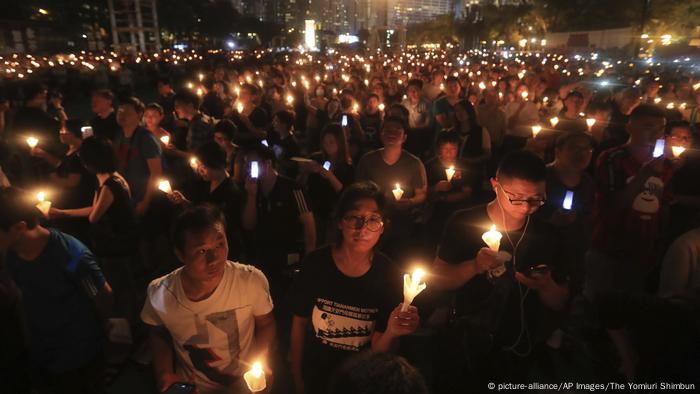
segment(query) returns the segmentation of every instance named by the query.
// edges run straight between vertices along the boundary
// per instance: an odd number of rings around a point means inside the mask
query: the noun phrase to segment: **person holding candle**
[[[580,114],[584,112],[588,101],[579,90],[570,90],[563,99],[564,107],[558,115],[558,122],[552,129],[562,132],[579,132],[584,133],[588,131],[589,129],[584,118]]]
[[[141,271],[138,255],[138,232],[136,218],[132,203],[130,186],[117,170],[117,162],[112,145],[105,137],[89,137],[82,144],[79,152],[82,165],[97,178],[97,184],[91,204],[69,209],[51,208],[50,213],[51,219],[86,219],[90,226],[89,233],[93,252],[99,257],[101,266],[114,289],[116,304],[119,315],[127,318],[133,326],[137,321],[136,288],[134,279]]]
[[[239,145],[252,143],[266,138],[268,134],[267,130],[270,124],[270,114],[257,103],[260,98],[260,89],[255,85],[247,83],[241,86],[240,93],[237,103],[241,105],[241,111],[237,109],[231,114],[231,119],[236,125],[239,131],[234,141]]]
[[[214,126],[214,141],[223,149],[226,154],[226,169],[230,176],[238,183],[242,183],[241,167],[239,151],[239,146],[232,142],[238,130],[236,126],[230,119],[223,119]]]
[[[668,232],[666,237],[669,243],[682,234],[700,225],[700,217],[698,209],[700,205],[700,187],[696,181],[700,175],[700,156],[697,149],[700,140],[697,135],[693,133],[690,125],[686,122],[669,122],[666,128],[666,145],[677,146],[686,149],[678,160],[678,167],[674,172],[670,184],[672,192]]]
[[[296,393],[314,394],[327,392],[329,379],[342,362],[366,348],[376,352],[388,352],[397,349],[399,337],[415,332],[419,324],[417,309],[411,305],[406,312],[401,312],[402,288],[402,274],[384,254],[374,251],[384,228],[385,195],[373,182],[359,182],[348,187],[340,197],[334,219],[337,227],[335,242],[308,255],[302,264],[302,269],[294,284],[292,300],[294,317],[292,324],[290,358]]]
[[[381,128],[384,117],[384,111],[379,110],[380,100],[379,95],[372,93],[367,96],[366,104],[360,114],[360,125],[365,134],[364,149],[374,149],[378,148],[380,143],[378,134]]]
[[[25,193],[15,188],[0,189],[0,253],[4,254],[3,277],[7,274],[22,293],[20,302],[27,338],[25,359],[13,360],[28,367],[30,389],[62,393],[100,393],[105,389],[104,372],[103,340],[108,327],[107,318],[111,316],[112,290],[105,278],[94,254],[83,244],[72,236],[52,228],[45,228],[39,224],[39,212],[34,205],[33,199]],[[4,315],[3,327],[12,324],[10,317],[7,322]],[[22,337],[10,337],[14,341],[19,341]],[[3,358],[10,355],[3,350]]]
[[[451,76],[446,79],[445,86],[445,95],[435,100],[434,105],[434,114],[436,125],[439,129],[450,129],[456,125],[455,110],[455,105],[462,99],[461,95],[462,91],[459,79],[453,76]]]
[[[485,128],[478,124],[476,113],[472,104],[466,100],[461,100],[454,105],[456,122],[455,127],[451,130],[459,134],[462,141],[460,152],[460,157],[473,166],[480,167],[485,171],[485,164],[492,156],[490,134]]]
[[[523,97],[523,92],[527,93],[527,85],[520,85],[515,92],[513,101],[506,104],[504,109],[506,114],[506,133],[503,143],[503,153],[507,153],[513,150],[521,149],[532,135],[532,131],[531,126],[536,124],[539,120],[539,116],[537,107],[533,101]]]
[[[275,153],[278,163],[278,167],[281,173],[293,179],[297,177],[299,171],[298,164],[290,159],[301,156],[301,148],[298,140],[294,132],[295,116],[291,111],[283,110],[276,113],[272,120],[272,131],[274,132],[269,134],[268,142]]]
[[[90,123],[95,136],[102,136],[107,138],[114,142],[116,137],[120,130],[120,126],[117,122],[116,113],[114,110],[114,95],[111,90],[101,89],[93,92],[91,96],[91,109],[95,116]]]
[[[425,162],[428,188],[428,199],[432,212],[426,226],[427,235],[435,245],[438,241],[443,228],[451,214],[458,209],[465,208],[479,189],[480,173],[463,159],[458,157],[460,138],[456,132],[450,131],[442,131],[437,135],[436,150],[437,156]],[[452,179],[448,180],[448,172],[451,168],[453,172]]]
[[[401,103],[408,111],[408,124],[406,150],[419,157],[426,152],[426,147],[429,147],[433,138],[432,128],[430,126],[431,116],[430,112],[431,105],[422,94],[423,82],[419,79],[413,79],[408,82],[405,98]]]
[[[542,160],[528,151],[516,151],[504,157],[491,184],[497,196],[485,206],[478,206],[456,212],[448,222],[432,268],[431,285],[434,289],[456,290],[456,322],[462,322],[452,328],[457,338],[451,337],[446,347],[455,353],[447,358],[456,362],[445,367],[446,392],[454,392],[458,389],[464,390],[464,373],[471,377],[475,388],[482,387],[489,381],[501,381],[505,379],[524,379],[535,360],[532,349],[543,342],[551,332],[536,324],[555,319],[557,312],[563,310],[568,299],[568,268],[559,248],[559,243],[553,228],[532,215],[546,202],[546,169]],[[498,253],[486,245],[483,236],[492,224],[501,237]],[[505,264],[505,271],[498,275],[486,275]],[[464,345],[454,347],[455,340]]]
[[[150,103],[144,107],[143,122],[146,127],[160,143],[163,150],[164,151],[169,148],[172,138],[171,134],[161,126],[164,118],[164,109],[157,103]]]
[[[176,94],[175,99],[175,110],[178,122],[183,125],[178,130],[173,132],[173,141],[171,141],[178,149],[183,157],[187,155],[187,152],[193,152],[202,144],[212,139],[213,129],[213,122],[210,117],[200,112],[199,108],[200,100],[196,94],[188,90],[184,90]]]
[[[365,154],[358,163],[356,174],[356,180],[369,180],[375,182],[391,201],[388,216],[393,226],[384,235],[382,250],[398,260],[400,255],[411,253],[411,249],[418,245],[409,238],[419,229],[418,224],[421,218],[420,208],[427,199],[427,187],[426,172],[422,162],[416,157],[402,149],[404,143],[406,139],[404,120],[400,118],[386,117],[380,136],[385,147]],[[398,183],[403,192],[400,199],[396,199],[392,192]]]
[[[175,382],[192,382],[200,394],[236,393],[243,394],[248,392],[242,375],[257,361],[268,367],[271,347],[277,335],[272,302],[266,278],[261,271],[251,266],[227,260],[228,248],[225,216],[214,206],[205,204],[189,207],[176,218],[172,231],[173,244],[177,258],[183,263],[182,267],[150,283],[140,318],[150,327],[150,342],[153,355],[154,371],[159,392],[164,392]]]

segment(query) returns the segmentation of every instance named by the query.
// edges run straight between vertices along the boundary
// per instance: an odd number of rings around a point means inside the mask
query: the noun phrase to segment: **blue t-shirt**
[[[101,348],[101,328],[91,298],[104,286],[105,280],[92,252],[78,240],[71,236],[50,228],[49,240],[41,254],[33,261],[25,261],[10,250],[7,255],[7,267],[14,281],[21,291],[23,307],[30,339],[30,357],[33,367],[55,373],[60,373],[80,367],[95,357]]]
[[[127,138],[121,131],[117,137],[115,143],[118,161],[118,171],[126,180],[130,188],[132,199],[134,205],[140,202],[145,195],[147,189],[150,176],[150,170],[148,166],[147,160],[161,157],[161,148],[159,143],[153,135],[147,130],[141,127],[137,127],[131,137]]]

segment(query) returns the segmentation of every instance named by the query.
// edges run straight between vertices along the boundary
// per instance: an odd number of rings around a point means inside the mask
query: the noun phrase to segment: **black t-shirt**
[[[231,116],[231,120],[234,122],[238,129],[238,131],[234,137],[234,142],[239,145],[246,145],[258,141],[258,138],[251,135],[252,131],[243,123],[238,113],[234,112]],[[267,129],[270,123],[270,119],[268,113],[260,107],[255,107],[249,115],[248,117],[253,126],[259,129]]]
[[[370,114],[366,112],[362,112],[360,119],[360,123],[365,134],[366,142],[367,146],[371,148],[376,148],[381,145],[379,135],[382,125],[382,119],[381,112],[378,111],[373,114]]]
[[[95,254],[101,257],[108,256],[128,256],[136,253],[138,245],[138,232],[135,214],[128,188],[125,181],[115,176],[110,176],[98,190],[99,194],[102,188],[108,188],[113,195],[113,202],[99,220],[91,225],[91,235]]]
[[[311,211],[304,193],[295,181],[279,174],[272,189],[267,196],[259,187],[256,200],[257,214],[257,225],[252,234],[258,263],[266,274],[273,272],[279,272],[289,262],[288,255],[301,252],[302,246],[302,240],[303,229],[299,219],[300,215]]]
[[[290,159],[293,157],[297,157],[301,156],[301,149],[297,140],[293,134],[281,139],[278,133],[271,133],[267,139],[269,147],[273,150],[278,162],[278,171],[282,174],[291,178],[296,178],[299,170],[298,163]]]
[[[91,126],[93,129],[93,134],[96,136],[101,136],[107,138],[112,141],[115,141],[116,137],[121,131],[121,127],[118,125],[115,112],[111,112],[109,116],[103,119],[97,115],[91,122]]]
[[[292,307],[294,315],[309,319],[309,327],[304,344],[304,367],[305,383],[311,393],[324,392],[330,375],[344,360],[371,345],[371,339],[373,332],[385,332],[390,313],[402,300],[402,275],[385,255],[375,252],[371,268],[363,275],[356,278],[348,277],[338,269],[333,259],[331,246],[327,246],[310,253],[303,261],[301,271],[294,284],[292,296]]]
[[[60,177],[65,178],[73,174],[77,174],[81,177],[78,185],[63,191],[62,195],[60,198],[60,208],[71,209],[91,206],[95,188],[97,183],[95,176],[85,169],[76,151],[74,152],[65,157],[56,170],[56,174]]]
[[[336,192],[330,182],[317,173],[311,173],[308,177],[307,181],[309,198],[314,209],[314,213],[317,218],[324,219],[329,219],[340,194]],[[331,166],[330,170],[339,181],[346,187],[352,183],[354,179],[354,167],[345,161],[341,161]],[[311,159],[322,165],[328,159],[322,152],[318,152],[311,155]]]
[[[201,111],[206,114],[214,118],[219,119],[223,118],[224,110],[224,102],[217,94],[213,92],[209,92],[204,96],[201,107]]]
[[[471,323],[473,334],[487,338],[493,335],[493,344],[500,347],[517,346],[518,351],[526,351],[528,337],[533,341],[545,339],[536,335],[535,328],[549,312],[542,305],[535,291],[529,290],[514,278],[514,268],[521,272],[528,272],[529,268],[542,264],[549,266],[555,281],[562,284],[568,277],[567,261],[559,250],[560,243],[552,227],[532,216],[526,229],[508,232],[500,231],[503,235],[499,249],[515,256],[512,261],[506,263],[507,271],[496,280],[489,280],[486,274],[478,275],[459,289],[457,293],[457,312],[459,316],[465,316]],[[445,230],[438,252],[438,257],[449,264],[456,264],[475,259],[478,251],[486,245],[482,239],[482,234],[490,229],[491,223],[485,204],[456,212],[450,219]],[[521,335],[521,305],[530,335]],[[517,244],[517,253],[512,252]]]

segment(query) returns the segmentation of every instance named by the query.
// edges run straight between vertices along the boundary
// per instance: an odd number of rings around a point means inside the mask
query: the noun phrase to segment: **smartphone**
[[[565,210],[571,210],[573,202],[573,198],[574,192],[569,190],[567,190],[565,196],[565,197],[562,203],[562,208]]]
[[[83,126],[85,127],[81,127],[81,130],[82,138],[85,139],[94,135],[93,130],[94,129],[90,126]]]
[[[195,386],[187,383],[180,382],[176,382],[171,385],[163,394],[190,394],[195,392]]]
[[[265,147],[269,147],[268,141],[265,139],[264,138],[261,142]]]
[[[342,114],[341,126],[343,127],[347,127],[348,125],[348,115],[344,114],[343,116]]]
[[[327,171],[329,171],[331,166],[331,165],[330,161],[325,161],[323,164],[323,168]]]
[[[660,157],[664,154],[665,144],[665,140],[663,139],[657,139],[656,142],[653,152],[653,157],[656,158]]]
[[[549,271],[550,273],[550,269],[547,265],[543,264],[541,264],[529,268],[528,273],[527,271],[527,276],[531,277],[534,275],[546,275]]]
[[[253,161],[252,163],[251,161],[251,166],[250,175],[252,179],[257,179],[259,175],[259,168],[258,163],[257,161]]]

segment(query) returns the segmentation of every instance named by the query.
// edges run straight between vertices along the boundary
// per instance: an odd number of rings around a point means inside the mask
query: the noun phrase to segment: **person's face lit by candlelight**
[[[342,234],[342,245],[356,252],[369,252],[374,248],[383,232],[384,226],[383,219],[376,201],[372,199],[361,199],[355,203],[353,209],[344,213],[338,226]]]
[[[497,202],[504,212],[506,216],[516,220],[523,220],[528,216],[534,213],[544,204],[546,193],[545,181],[533,182],[517,178],[503,178],[499,179],[491,179],[491,184],[496,194]]]
[[[438,152],[437,150],[438,157],[441,163],[446,164],[453,165],[456,161],[458,153],[458,145],[451,143],[444,143],[438,147]]]
[[[584,171],[589,165],[592,157],[593,147],[592,142],[589,136],[585,134],[581,134],[567,139],[566,142],[555,148],[555,153],[556,161],[560,163],[564,168],[571,169],[578,171]]]
[[[146,109],[144,112],[143,120],[146,126],[150,130],[155,130],[159,129],[161,122],[163,118],[163,114],[157,110],[153,109]]]
[[[668,146],[679,146],[689,150],[692,144],[692,134],[689,128],[684,126],[678,126],[676,127],[672,127],[670,133],[666,138]]]
[[[197,231],[193,230],[185,232],[183,242],[182,248],[176,248],[175,253],[184,265],[183,272],[194,281],[201,282],[211,281],[222,275],[228,254],[228,246],[224,224],[220,222],[211,227]]]

